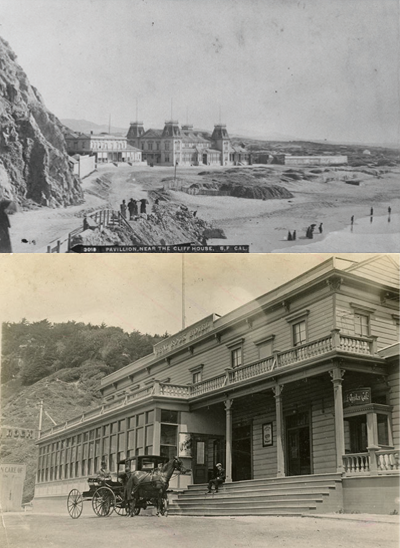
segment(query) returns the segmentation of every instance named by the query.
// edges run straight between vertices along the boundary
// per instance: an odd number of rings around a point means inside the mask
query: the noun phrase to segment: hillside
[[[12,199],[27,207],[32,203],[57,207],[78,204],[84,198],[78,178],[73,175],[66,150],[62,124],[46,107],[37,89],[32,86],[22,68],[18,65],[15,54],[6,41],[0,38],[0,198]]]
[[[49,416],[57,423],[64,422],[66,417],[76,416],[98,406],[102,400],[98,391],[100,378],[151,352],[153,344],[164,338],[157,335],[153,336],[137,332],[127,333],[120,328],[70,322],[58,324],[52,324],[46,320],[30,323],[23,319],[20,323],[4,323],[2,333],[2,398],[1,421],[3,425],[37,430],[39,418],[39,402],[44,401],[43,430],[51,427],[52,423]],[[24,489],[24,502],[29,501],[33,497],[37,455],[37,448],[32,440],[2,440],[0,452],[0,462],[11,464],[27,464],[27,474]]]

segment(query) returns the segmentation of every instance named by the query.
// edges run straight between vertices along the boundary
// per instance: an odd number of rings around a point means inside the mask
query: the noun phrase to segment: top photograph
[[[400,177],[399,0],[287,0],[67,0],[2,0],[0,35],[0,253],[138,252],[345,253],[400,253]]]

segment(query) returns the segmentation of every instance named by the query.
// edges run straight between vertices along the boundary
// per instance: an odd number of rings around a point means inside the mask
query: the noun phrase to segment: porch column
[[[277,477],[285,477],[285,466],[284,443],[283,420],[283,414],[282,395],[283,385],[276,385],[273,389],[276,405],[276,433],[277,455]]]
[[[225,401],[226,419],[226,479],[226,483],[232,482],[232,421],[232,413],[231,409],[233,401],[232,399],[228,399]]]
[[[334,399],[335,421],[335,430],[336,452],[336,464],[337,472],[343,472],[343,456],[345,452],[344,431],[343,399],[342,392],[342,386],[344,371],[338,367],[335,367],[330,373],[334,387]]]

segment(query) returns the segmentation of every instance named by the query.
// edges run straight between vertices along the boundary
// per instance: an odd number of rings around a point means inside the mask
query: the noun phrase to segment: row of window
[[[292,343],[294,347],[307,343],[307,319],[301,319],[291,324],[292,334]],[[370,336],[370,324],[369,315],[364,315],[357,312],[354,316],[354,320],[355,336]],[[259,359],[269,358],[273,355],[273,337],[257,344],[258,347]],[[241,344],[231,350],[230,364],[233,369],[243,365],[243,346]],[[192,382],[195,383],[201,382],[202,378],[202,370],[197,371],[197,370],[192,373]]]
[[[152,151],[153,149],[153,142],[151,141],[145,142],[147,141],[142,141],[141,144],[141,149],[143,150],[147,150]],[[169,151],[170,149],[170,143],[169,141],[165,141],[164,145],[164,149]],[[175,141],[175,149],[179,150],[181,146],[181,145],[180,141]],[[161,144],[158,140],[155,143],[156,146],[155,150],[158,150],[157,151],[161,149]]]
[[[40,447],[39,452],[38,473],[37,482],[43,482],[89,476],[95,474],[100,468],[101,461],[105,461],[109,470],[116,473],[121,467],[118,463],[123,459],[140,455],[153,455],[155,409],[144,413],[140,413],[90,430],[84,433],[71,436],[62,440],[56,441]],[[178,424],[178,411],[161,410],[160,445],[160,454],[170,458],[177,454]]]

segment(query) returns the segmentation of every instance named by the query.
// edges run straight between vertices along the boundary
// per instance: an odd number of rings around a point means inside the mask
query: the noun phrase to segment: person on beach
[[[374,207],[371,207],[370,212],[370,216],[373,216],[374,211],[373,208]]]
[[[390,217],[391,213],[391,208],[389,205],[388,210],[388,214]]]
[[[140,206],[140,213],[142,214],[146,214],[146,206],[148,203],[147,199],[144,198],[140,200],[141,205]]]
[[[120,210],[121,214],[125,219],[126,217],[126,209],[127,211],[126,201],[124,200],[122,200],[122,203],[120,205]]]
[[[295,240],[296,240],[296,230],[293,231],[292,239]]]
[[[319,228],[319,233],[321,234],[323,231],[323,223],[320,223]]]
[[[287,239],[288,241],[292,241],[292,235],[290,231],[288,233]]]
[[[132,200],[134,199],[132,197],[128,203],[128,207],[130,218],[130,220],[133,220],[135,209],[137,214],[137,206],[136,201]]]
[[[351,225],[355,224],[354,223],[354,215],[352,215],[351,218]]]
[[[11,227],[8,216],[7,212],[7,208],[13,203],[9,200],[1,200],[0,203],[0,253],[12,253],[12,249],[11,242],[9,234],[9,228]]]

